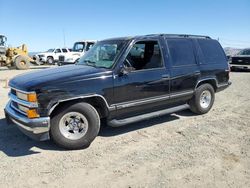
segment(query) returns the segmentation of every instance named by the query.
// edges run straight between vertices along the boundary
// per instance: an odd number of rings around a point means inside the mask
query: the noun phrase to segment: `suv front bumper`
[[[10,103],[9,101],[4,110],[5,112],[6,119],[8,122],[12,122],[26,135],[35,140],[43,141],[49,139],[50,122],[50,118],[49,117],[45,117],[30,119],[25,116],[22,114],[14,110],[11,106],[11,101]]]

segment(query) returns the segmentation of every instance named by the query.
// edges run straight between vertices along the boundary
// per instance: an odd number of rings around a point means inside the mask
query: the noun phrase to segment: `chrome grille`
[[[64,62],[65,60],[65,56],[59,56],[59,60],[60,62]]]

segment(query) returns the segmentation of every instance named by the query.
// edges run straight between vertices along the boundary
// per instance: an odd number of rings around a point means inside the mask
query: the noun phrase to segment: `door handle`
[[[165,74],[161,76],[163,77],[162,78],[165,80],[169,80],[170,76],[171,75]]]

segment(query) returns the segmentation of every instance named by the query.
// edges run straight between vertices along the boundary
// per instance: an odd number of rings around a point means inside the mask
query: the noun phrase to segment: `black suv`
[[[250,69],[250,48],[246,49],[241,50],[238,54],[237,54],[231,57],[229,57],[229,61],[231,69],[231,70],[244,69]]]
[[[203,114],[208,112],[214,103],[215,93],[224,89],[230,85],[229,78],[229,68],[226,56],[221,46],[217,41],[205,36],[160,34],[142,36],[107,39],[97,43],[81,58],[77,64],[44,70],[15,77],[9,83],[11,90],[9,94],[10,100],[5,109],[6,119],[13,122],[26,134],[35,139],[44,140],[51,138],[59,145],[65,148],[74,149],[87,147],[95,138],[98,134],[101,120],[106,120],[107,125],[116,127],[189,108],[196,114]]]

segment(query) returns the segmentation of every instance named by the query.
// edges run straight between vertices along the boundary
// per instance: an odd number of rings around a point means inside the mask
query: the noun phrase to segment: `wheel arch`
[[[54,61],[54,57],[52,55],[48,55],[46,58],[47,61],[48,58],[52,58]]]
[[[93,95],[89,96],[85,96],[72,98],[63,100],[59,100],[58,102],[54,103],[48,112],[48,116],[52,116],[57,113],[60,109],[73,104],[83,102],[89,103],[91,105],[96,109],[100,117],[100,118],[104,118],[108,116],[109,112],[112,108],[110,107],[109,106],[106,100],[103,96],[99,95]]]
[[[215,93],[218,87],[218,83],[216,79],[217,78],[205,78],[200,80],[199,80],[196,85],[195,88],[195,90],[201,85],[206,83],[212,85],[212,88],[213,86]]]

